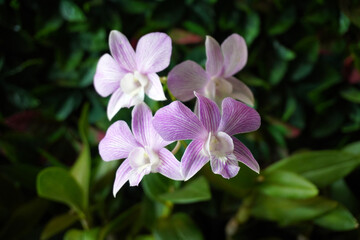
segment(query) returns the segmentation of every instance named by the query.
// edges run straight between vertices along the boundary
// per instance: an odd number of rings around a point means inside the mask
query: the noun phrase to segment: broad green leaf
[[[61,232],[72,225],[73,224],[79,219],[77,215],[73,213],[64,213],[66,214],[59,215],[51,219],[47,224],[41,234],[40,240],[44,240],[48,239],[57,234]]]
[[[276,35],[281,34],[287,31],[294,23],[296,19],[296,12],[294,7],[293,7],[285,9],[281,14],[276,14],[274,19],[276,19],[269,24],[268,31],[269,35]]]
[[[186,184],[183,188],[175,190],[175,191],[159,195],[159,199],[160,198],[166,201],[170,201],[170,202],[183,204],[204,201],[211,199],[211,194],[209,186],[207,180],[203,177],[202,176]]]
[[[336,231],[343,231],[352,230],[356,228],[358,228],[359,225],[357,221],[353,216],[349,210],[344,207],[340,205],[339,204],[336,208],[325,214],[319,217],[314,220],[314,223],[323,227],[326,228]]]
[[[199,240],[204,238],[201,233],[189,216],[183,213],[177,213],[172,216],[168,219],[160,219],[153,231],[156,240],[167,240],[171,239],[176,240]]]
[[[344,179],[341,179],[331,184],[330,189],[330,195],[329,195],[333,200],[337,201],[348,209],[352,212],[356,212],[359,207],[359,202],[354,194]]]
[[[275,49],[278,56],[282,59],[288,61],[292,60],[296,57],[296,53],[282,45],[277,41],[274,41],[273,43],[274,49]]]
[[[249,47],[259,34],[260,32],[260,19],[259,15],[255,12],[253,11],[249,11],[247,14],[246,20],[243,33],[241,34],[245,39],[246,42]]]
[[[315,197],[318,193],[316,186],[303,177],[295,173],[287,171],[274,171],[267,174],[265,169],[265,173],[263,183],[259,187],[259,191],[267,195],[274,197],[278,197],[296,199],[305,199]]]
[[[66,0],[62,0],[60,3],[60,11],[64,19],[70,22],[81,22],[86,20],[86,18],[83,12],[82,11],[74,2]]]
[[[87,137],[87,132],[89,127],[88,124],[88,114],[89,106],[90,105],[86,104],[83,109],[78,123],[80,136],[83,144],[82,149],[80,155],[74,164],[70,171],[70,172],[81,188],[83,192],[84,200],[84,205],[86,209],[88,205],[89,186],[91,167],[91,162],[90,149]]]
[[[70,173],[66,170],[62,168],[56,167],[50,167],[45,169],[38,174],[37,181],[37,191],[39,196],[52,200],[67,204],[69,206],[80,212],[84,211],[84,197],[83,192],[77,182]]]
[[[67,231],[64,237],[64,240],[98,240],[98,237],[100,229],[98,228],[93,228],[95,229],[85,230],[72,229],[68,231]]]
[[[341,96],[347,100],[351,102],[358,103],[360,103],[360,90],[356,89],[358,88],[353,87],[346,90],[342,91],[341,92]]]
[[[292,224],[291,223],[309,220],[316,218],[325,213],[335,208],[338,204],[337,202],[320,197],[302,200],[296,200],[281,198],[276,198],[268,196],[263,195],[259,195],[255,201],[253,207],[251,211],[253,216],[260,218],[276,221],[282,225]]]
[[[148,174],[142,179],[141,183],[145,193],[150,199],[155,200],[159,200],[159,195],[169,192],[172,189],[174,189],[174,181],[163,176],[164,175],[158,174]]]
[[[356,141],[358,142],[354,142],[344,147],[343,150],[344,151],[348,153],[354,154],[356,155],[360,155],[360,141]]]
[[[324,187],[337,180],[340,179],[348,174],[353,170],[360,165],[360,157],[352,154],[347,153],[343,151],[329,150],[323,151],[314,151],[296,154],[289,157],[281,160],[270,166],[265,172],[269,173],[273,171],[282,170],[291,171],[299,174],[306,178],[315,184],[319,187]]]
[[[269,81],[271,85],[275,85],[279,83],[283,78],[287,70],[288,64],[286,61],[279,58],[274,58],[272,61],[270,69],[269,77]]]

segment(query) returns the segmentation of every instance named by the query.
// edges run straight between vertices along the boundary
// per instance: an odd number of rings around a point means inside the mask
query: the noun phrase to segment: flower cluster
[[[156,73],[163,70],[169,65],[172,47],[170,37],[163,33],[151,33],[140,38],[135,52],[125,35],[117,31],[111,31],[109,41],[111,55],[105,54],[100,58],[94,78],[94,87],[99,94],[104,97],[111,95],[107,109],[108,117],[110,121],[121,108],[134,106],[132,113],[132,132],[125,121],[117,121],[111,125],[99,145],[99,151],[104,162],[126,158],[117,171],[113,191],[114,196],[128,180],[131,186],[137,186],[145,174],[157,172],[169,178],[176,180],[187,180],[194,176],[209,160],[213,172],[227,178],[235,177],[239,170],[238,161],[243,163],[255,172],[259,173],[259,165],[247,147],[233,135],[254,131],[260,127],[260,116],[252,107],[254,99],[251,91],[244,83],[232,76],[245,66],[247,59],[247,49],[244,39],[237,34],[232,34],[220,46],[216,40],[208,35],[206,39],[206,70],[193,61],[186,61],[176,66],[170,71],[167,82],[169,90],[178,100],[187,101],[196,97],[197,101],[194,112],[179,101],[175,101],[168,105],[158,109],[153,118],[151,110],[144,102],[144,94],[155,101],[162,101],[166,99],[159,77]],[[165,147],[175,141],[192,140],[186,149],[180,161]]]

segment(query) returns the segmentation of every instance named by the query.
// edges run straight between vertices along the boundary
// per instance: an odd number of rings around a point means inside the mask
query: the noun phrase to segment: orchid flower
[[[206,71],[199,65],[192,61],[186,61],[174,67],[168,76],[168,87],[174,96],[181,101],[188,101],[195,97],[193,93],[195,91],[215,101],[220,106],[222,100],[226,97],[232,97],[252,106],[254,103],[254,98],[250,89],[242,82],[233,76],[243,68],[247,61],[247,48],[244,40],[239,34],[232,34],[222,43],[221,48],[216,40],[209,36],[206,37],[206,43],[205,41],[207,59],[206,64]]]
[[[255,172],[259,173],[259,165],[247,147],[232,135],[258,130],[260,123],[260,116],[254,109],[246,105],[231,98],[225,98],[222,102],[222,116],[217,105],[214,101],[213,101],[195,92],[198,102],[198,117],[182,103],[178,101],[173,102],[169,105],[162,108],[157,111],[154,117],[153,124],[158,133],[166,140],[170,141],[185,140],[193,140],[187,147],[181,160],[181,171],[185,181],[189,179],[195,174],[210,160],[213,173],[220,174],[225,178],[231,178],[237,175],[239,170],[238,161],[242,162]]]
[[[137,104],[143,102],[145,93],[152,99],[157,101],[166,100],[159,76],[155,73],[163,70],[169,65],[172,47],[170,37],[164,33],[150,33],[140,38],[135,52],[128,40],[123,34],[117,31],[111,31],[109,38],[109,43],[111,55],[105,53],[99,60],[94,78],[94,86],[96,90],[102,97],[106,97],[112,94],[107,107],[107,115],[110,121],[121,108],[126,107],[128,108]]]
[[[131,186],[137,186],[145,174],[157,172],[169,178],[176,180],[183,180],[180,170],[180,163],[169,150],[163,147],[171,143],[163,140],[153,127],[152,122],[152,114],[150,108],[144,103],[140,103],[133,108],[132,115],[132,125],[133,135],[125,121],[118,121],[112,124],[107,131],[105,136],[101,141],[99,145],[99,151],[101,156],[104,161],[109,161],[126,158],[116,172],[116,176],[113,188],[114,197],[127,180]]]

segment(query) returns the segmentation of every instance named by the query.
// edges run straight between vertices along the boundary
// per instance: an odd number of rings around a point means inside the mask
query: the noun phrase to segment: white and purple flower
[[[164,33],[150,33],[141,37],[137,45],[135,52],[128,40],[123,34],[117,31],[111,31],[109,38],[109,43],[111,55],[105,53],[99,60],[94,78],[94,86],[96,90],[102,97],[106,97],[112,94],[107,109],[107,115],[110,120],[121,108],[126,107],[128,108],[137,104],[143,102],[145,93],[152,99],[157,101],[166,100],[159,77],[156,73],[163,70],[169,65],[172,47],[170,37]]]
[[[238,161],[242,162],[255,172],[259,173],[259,165],[247,147],[232,135],[258,130],[260,123],[260,117],[256,110],[246,105],[231,98],[225,98],[222,102],[222,116],[215,102],[195,92],[198,102],[198,117],[187,107],[179,101],[175,101],[169,105],[158,110],[154,117],[153,124],[158,133],[166,140],[170,141],[185,140],[193,140],[187,147],[181,161],[181,171],[185,180],[189,179],[195,174],[210,160],[213,173],[220,174],[225,178],[231,178],[237,175],[239,170]]]
[[[222,100],[226,97],[232,97],[250,105],[254,105],[254,98],[250,89],[242,82],[233,76],[244,67],[247,61],[247,47],[243,38],[237,34],[231,34],[220,46],[216,40],[209,36],[206,37],[206,43],[205,41],[207,59],[206,66],[206,72],[201,66],[194,62],[189,60],[182,63],[174,67],[168,76],[168,87],[174,96],[181,101],[188,101],[195,97],[193,93],[195,91],[215,101],[220,106]]]
[[[125,121],[118,121],[112,124],[107,131],[105,136],[101,141],[99,145],[99,151],[101,156],[104,161],[111,161],[126,158],[116,172],[116,176],[113,188],[113,192],[114,196],[128,180],[131,186],[137,186],[145,174],[157,172],[169,178],[176,180],[183,180],[180,170],[180,163],[169,150],[163,147],[171,143],[163,140],[159,134],[155,130],[152,124],[153,117],[150,108],[144,103],[140,103],[133,108],[132,115],[132,133]]]

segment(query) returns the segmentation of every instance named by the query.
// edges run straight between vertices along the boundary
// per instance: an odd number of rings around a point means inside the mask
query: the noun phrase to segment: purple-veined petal
[[[224,41],[221,46],[222,51],[224,58],[224,71],[223,76],[225,77],[229,77],[240,71],[245,65],[246,64],[248,55],[246,43],[245,41],[240,35],[236,34],[232,34],[226,39]]]
[[[145,92],[149,97],[150,98],[157,101],[162,101],[166,100],[166,99],[161,82],[159,76],[155,73],[149,73],[151,74],[147,74],[148,79],[149,79],[148,85]]]
[[[169,65],[172,48],[171,39],[168,35],[164,33],[157,32],[155,33],[150,33],[140,38],[136,48],[136,61],[138,69],[141,73],[153,73],[161,71]]]
[[[201,93],[203,93],[204,89],[207,84],[209,80],[208,75],[202,67],[196,63],[188,60],[174,67],[170,72],[168,76],[168,87],[172,94],[178,99],[182,101],[187,101],[195,97],[194,95],[194,91]]]
[[[120,67],[124,69],[125,70],[132,72],[136,70],[135,53],[126,36],[119,32],[119,31],[114,30],[110,32],[109,41],[109,43],[111,54],[118,63]]]
[[[162,148],[159,152],[159,157],[161,161],[159,167],[158,165],[157,172],[158,172],[167,177],[174,180],[182,180],[184,179],[181,173],[180,168],[180,163],[170,151],[165,148]]]
[[[242,162],[243,163],[251,169],[257,173],[259,173],[260,169],[259,165],[248,148],[239,140],[237,138],[233,137],[234,147],[234,154],[238,161]]]
[[[214,173],[222,175],[223,177],[228,179],[233,177],[237,175],[240,169],[240,168],[237,161],[231,158],[227,157],[224,157],[227,159],[222,160],[215,158],[211,159],[211,166],[212,170]]]
[[[144,176],[150,173],[151,168],[150,166],[145,168],[144,168],[140,170],[136,169],[134,169],[130,172],[129,179],[130,186],[138,186],[140,182]]]
[[[218,128],[220,121],[220,112],[218,107],[215,102],[201,95],[202,94],[195,93],[196,96],[198,101],[198,110],[199,118],[202,123],[206,129],[210,132],[216,132]]]
[[[216,77],[222,74],[223,67],[224,61],[223,53],[222,52],[219,43],[213,38],[209,36],[206,36],[206,40],[205,43],[207,60],[206,63],[206,72],[212,77]]]
[[[132,129],[135,137],[137,141],[143,145],[144,147],[147,146],[155,150],[159,149],[171,143],[162,139],[160,135],[156,132],[153,126],[152,121],[153,117],[150,108],[144,103],[140,103],[133,108],[132,115]]]
[[[139,88],[139,92],[133,95],[126,94],[120,89],[116,90],[112,95],[109,101],[107,109],[107,115],[110,121],[120,109],[124,107],[130,108],[130,107],[140,103],[143,102],[144,98],[144,90],[143,88]]]
[[[116,160],[128,157],[129,153],[135,148],[139,145],[132,134],[126,122],[122,121],[117,121],[111,125],[108,129],[104,138],[100,141],[99,146],[99,151],[100,155],[104,161],[109,161]]]
[[[222,103],[222,116],[219,128],[219,131],[225,132],[231,136],[236,134],[254,131],[260,127],[260,117],[256,110],[250,107],[243,103],[237,101],[231,98],[225,98]]]
[[[94,78],[94,86],[97,93],[103,97],[106,97],[112,93],[120,87],[120,81],[127,72],[120,68],[118,63],[108,54],[104,54],[100,59],[98,62],[95,75]]]
[[[186,181],[196,174],[209,160],[209,157],[203,154],[203,149],[204,141],[202,140],[193,140],[187,147],[181,160],[181,171],[185,181]]]
[[[126,158],[117,170],[115,179],[113,187],[113,194],[115,198],[117,193],[125,183],[126,182],[129,180],[129,175],[132,169],[131,168],[127,159]]]
[[[243,82],[234,77],[230,77],[226,79],[226,80],[232,84],[233,90],[231,96],[232,97],[241,101],[251,106],[255,105],[254,104],[254,97],[252,92],[248,86],[243,83]]]
[[[200,121],[192,111],[182,103],[178,101],[176,101],[158,110],[155,114],[153,121],[153,126],[163,139],[170,141],[184,140],[188,139],[205,138],[207,137],[207,131],[204,127]]]

